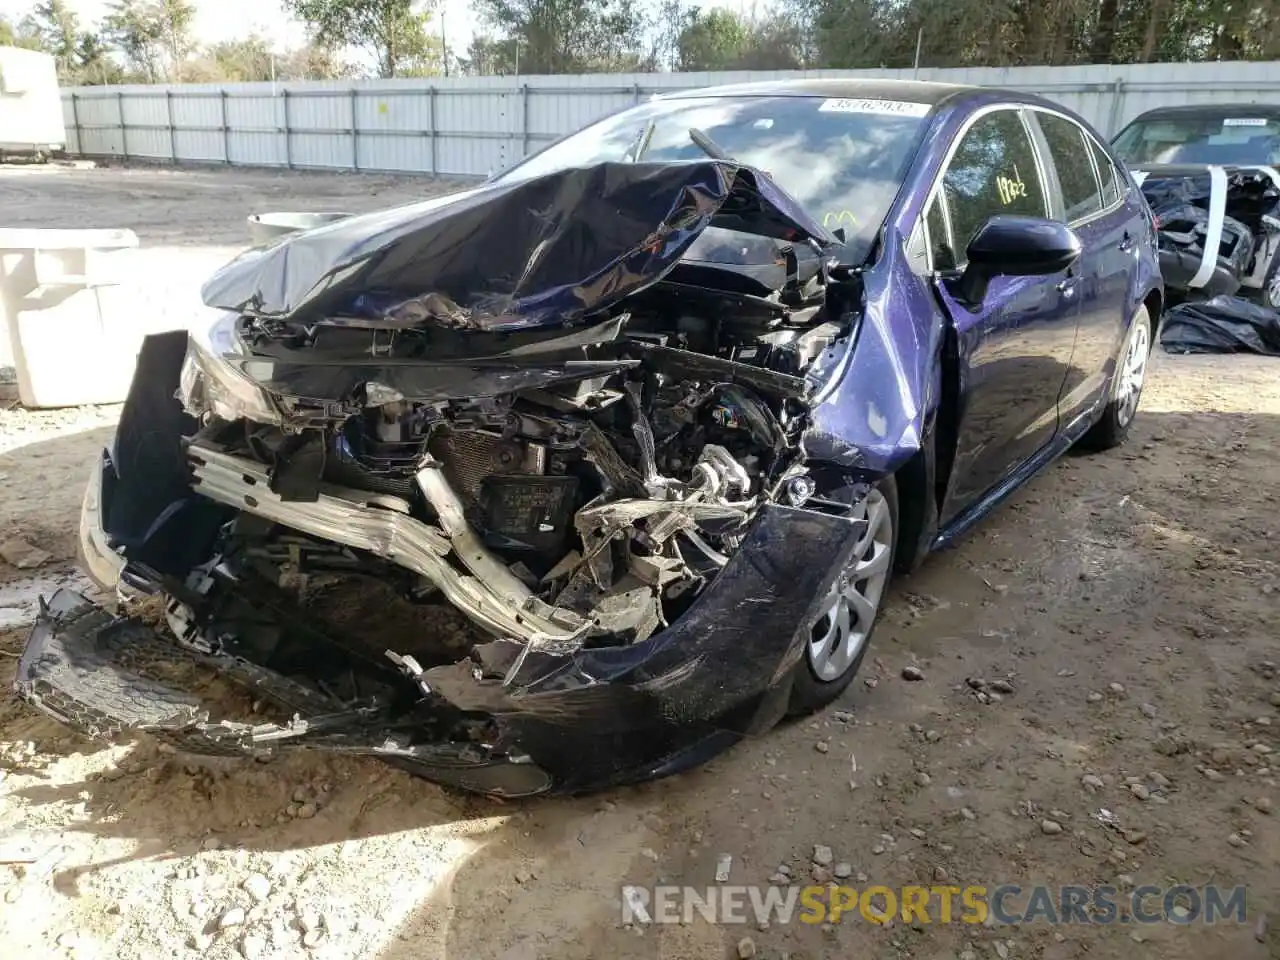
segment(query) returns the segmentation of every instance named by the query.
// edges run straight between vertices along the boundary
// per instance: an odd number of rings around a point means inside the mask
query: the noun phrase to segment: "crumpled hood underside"
[[[764,173],[747,166],[709,160],[685,163],[607,163],[569,169],[527,180],[497,180],[460,193],[347,220],[292,236],[277,245],[246,252],[211,277],[201,292],[206,305],[265,318],[305,322],[332,321],[385,328],[435,326],[458,330],[501,332],[576,323],[666,276],[705,229],[714,226],[800,243],[836,244],[837,240]]]

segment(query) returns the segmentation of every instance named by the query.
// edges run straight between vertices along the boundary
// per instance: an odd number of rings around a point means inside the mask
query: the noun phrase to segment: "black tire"
[[[1274,310],[1280,310],[1280,248],[1273,255],[1272,261],[1266,273],[1263,287],[1261,291],[1261,299],[1263,304]]]
[[[876,609],[876,619],[866,632],[866,638],[851,663],[835,679],[823,680],[815,673],[807,646],[795,668],[788,712],[791,717],[812,713],[830,704],[847,688],[856,675],[872,642],[879,611],[882,607],[894,566],[899,528],[899,505],[895,479],[891,476],[878,482],[874,487],[883,498],[888,508],[889,524],[888,544],[889,548],[888,575]]]
[[[1147,355],[1144,361],[1144,371],[1154,345],[1151,320],[1148,309],[1144,305],[1139,307],[1127,331],[1116,359],[1116,365],[1111,382],[1108,386],[1108,401],[1099,420],[1081,439],[1078,444],[1082,449],[1090,451],[1104,451],[1118,446],[1125,441],[1135,419],[1141,396],[1141,383],[1137,389],[1137,396],[1130,411],[1116,394],[1122,383],[1122,366],[1125,362],[1136,337],[1143,336],[1147,345]]]

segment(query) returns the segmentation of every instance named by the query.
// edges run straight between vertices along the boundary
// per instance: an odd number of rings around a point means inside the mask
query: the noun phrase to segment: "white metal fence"
[[[69,152],[84,155],[238,165],[482,176],[504,167],[555,138],[605,114],[659,92],[717,84],[788,77],[873,77],[932,80],[1009,87],[1044,95],[1079,112],[1108,136],[1138,113],[1162,104],[1280,101],[1280,62],[897,70],[434,78],[429,80],[343,81],[92,87],[62,91]]]

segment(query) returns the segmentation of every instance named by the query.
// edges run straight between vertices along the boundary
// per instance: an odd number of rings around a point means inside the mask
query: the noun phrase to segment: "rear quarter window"
[[[1089,142],[1092,149],[1100,184],[1103,208],[1108,207],[1117,202],[1121,195],[1119,174],[1114,164],[1102,147],[1090,138]]]

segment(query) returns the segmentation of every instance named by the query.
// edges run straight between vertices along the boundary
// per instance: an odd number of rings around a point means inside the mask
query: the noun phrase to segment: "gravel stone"
[[[242,886],[257,903],[265,902],[269,896],[271,891],[271,884],[267,877],[259,873],[252,873],[243,881]]]

